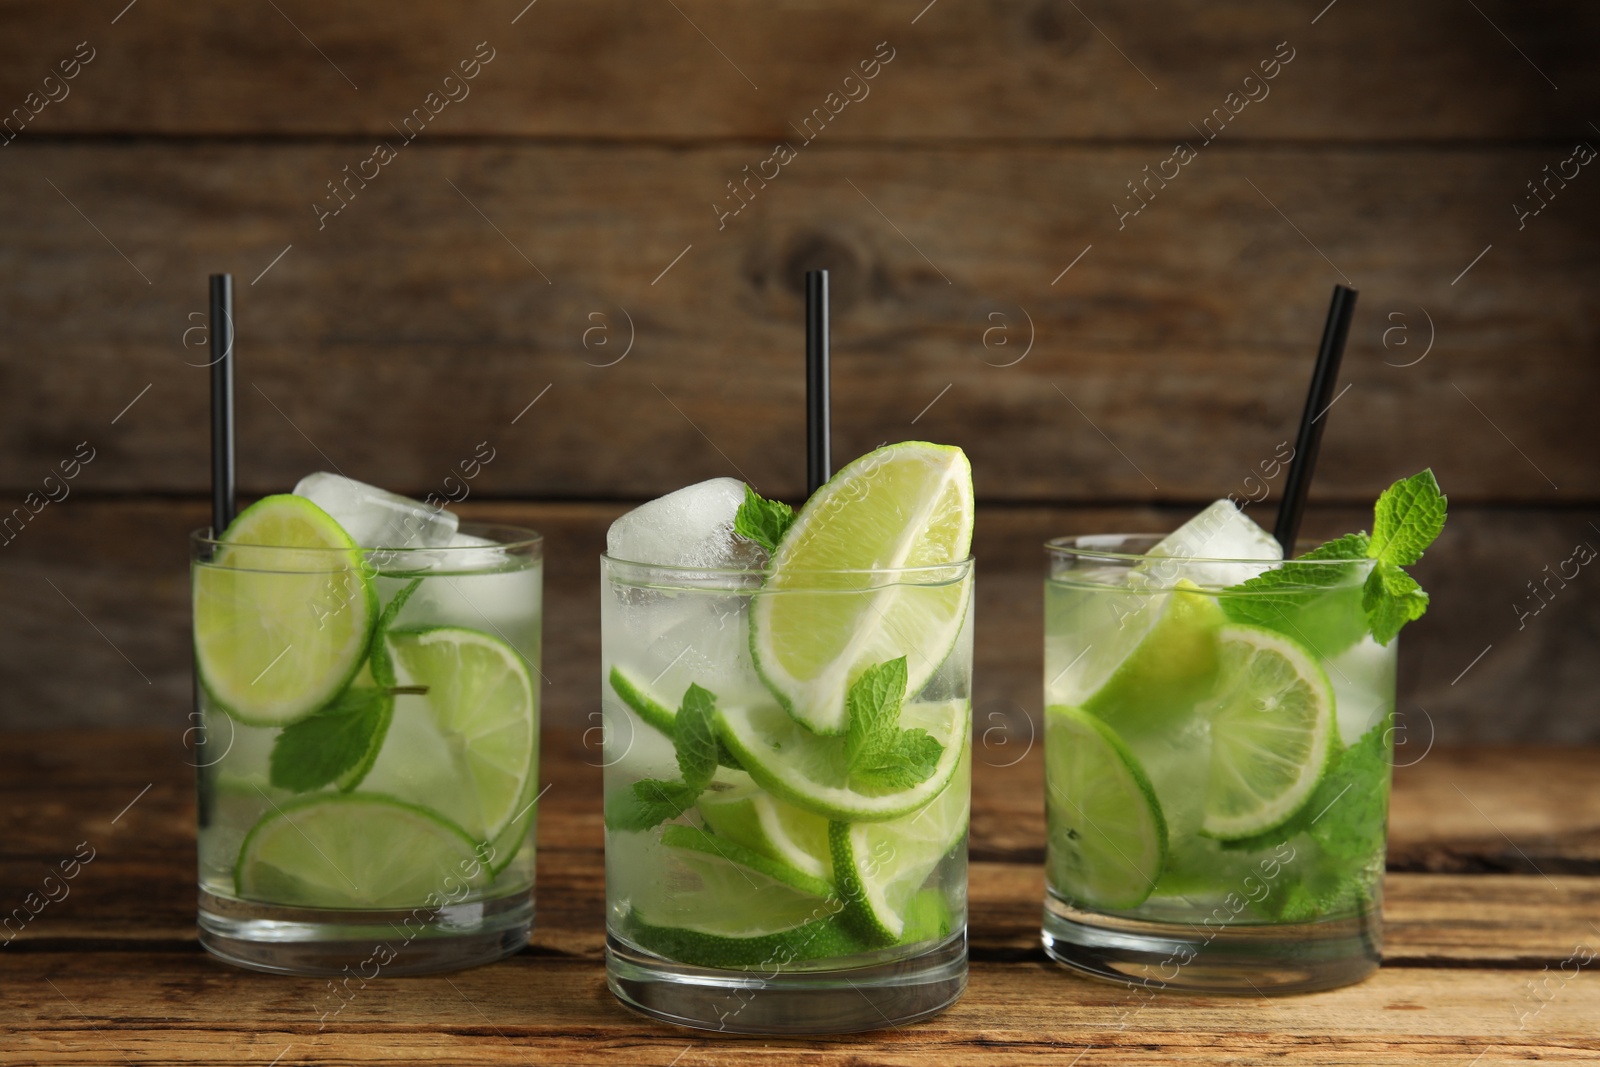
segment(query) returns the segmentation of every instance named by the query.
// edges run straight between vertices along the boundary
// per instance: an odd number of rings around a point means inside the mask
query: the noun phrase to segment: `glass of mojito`
[[[966,844],[970,791],[973,500],[970,469],[960,449],[914,442],[883,447],[845,467],[795,512],[730,478],[697,484],[644,505],[613,525],[601,565],[608,982],[623,1003],[659,1019],[709,1030],[778,1034],[846,1032],[896,1025],[933,1015],[958,999],[966,982]]]
[[[1427,597],[1404,571],[1442,529],[1446,503],[1429,471],[1392,486],[1379,501],[1372,531],[1346,535],[1284,561],[1279,544],[1228,500],[1219,500],[1171,535],[1111,535],[1062,538],[1048,542],[1045,639],[1047,882],[1043,937],[1048,954],[1075,970],[1153,990],[1260,993],[1307,991],[1357,981],[1378,967],[1381,947],[1381,894],[1390,780],[1398,629],[1425,609]]]
[[[196,697],[200,941],[210,952],[232,963],[264,971],[345,976],[345,990],[378,976],[438,971],[488,962],[521,949],[531,926],[538,750],[542,545],[539,534],[511,527],[464,524],[449,512],[331,474],[304,478],[294,493],[266,497],[240,513],[220,537],[208,528],[191,535]]]

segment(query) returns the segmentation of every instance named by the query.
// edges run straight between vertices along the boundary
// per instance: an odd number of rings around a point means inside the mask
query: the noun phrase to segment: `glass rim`
[[[1339,559],[1305,560],[1294,557],[1281,560],[1270,560],[1215,556],[1190,555],[1163,557],[1151,557],[1146,553],[1132,553],[1076,543],[1086,539],[1093,539],[1119,543],[1140,539],[1150,539],[1153,545],[1171,533],[1107,533],[1063,536],[1047,540],[1042,544],[1048,555],[1068,558],[1137,563],[1152,559],[1166,559],[1182,563],[1230,563],[1255,565],[1293,562],[1310,566],[1347,566],[1361,560]],[[1298,552],[1310,551],[1324,542],[1301,540],[1295,546]]]
[[[458,529],[469,532],[473,530],[502,531],[512,535],[509,539],[491,538],[496,543],[489,545],[474,545],[395,547],[370,547],[357,545],[353,548],[327,546],[311,547],[264,543],[221,540],[213,535],[213,527],[208,525],[190,531],[189,538],[192,547],[232,548],[336,554],[353,552],[372,553],[388,553],[402,555],[481,552],[490,549],[517,549],[543,545],[544,537],[541,533],[524,527],[499,523],[461,522]]]
[[[706,577],[724,576],[731,577],[743,576],[764,577],[772,572],[764,567],[703,567],[634,561],[612,556],[602,551],[600,558],[603,564],[610,564],[650,571]],[[936,574],[954,568],[971,569],[975,566],[976,557],[969,555],[960,560],[909,567],[846,568],[816,568],[785,570],[786,574],[831,575],[903,575]]]

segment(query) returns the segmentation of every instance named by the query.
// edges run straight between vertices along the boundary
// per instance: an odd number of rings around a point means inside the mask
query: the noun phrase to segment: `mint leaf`
[[[931,777],[943,752],[944,746],[923,729],[899,731],[892,742],[865,759],[852,770],[851,780],[856,787],[869,792],[890,793],[911,788]]]
[[[1374,528],[1369,553],[1373,558],[1401,566],[1415,564],[1441,532],[1446,518],[1447,502],[1430,468],[1410,477],[1396,482],[1381,494],[1375,508]]]
[[[857,679],[847,694],[848,723],[844,747],[851,782],[855,787],[869,792],[888,793],[910,788],[932,776],[945,747],[923,729],[901,730],[899,723],[909,675],[905,656],[872,666]]]
[[[1324,878],[1296,881],[1286,885],[1275,901],[1269,899],[1267,913],[1278,922],[1299,923],[1358,912],[1371,904],[1374,888],[1363,871],[1351,871],[1339,879],[1331,880]]]
[[[1318,844],[1326,862],[1293,864],[1274,900],[1269,902],[1268,913],[1283,922],[1298,922],[1354,912],[1370,904],[1375,892],[1375,879],[1381,876],[1381,865],[1367,862],[1381,856],[1386,834],[1391,718],[1387,716],[1339,755],[1302,810],[1284,826],[1266,836],[1283,842],[1303,831]],[[1275,842],[1263,841],[1258,847],[1273,847]]]
[[[674,722],[674,742],[677,760],[684,786],[697,796],[711,780],[716,770],[719,756],[718,739],[715,731],[714,718],[716,699],[712,693],[696,684],[691,684],[686,691]]]
[[[1367,621],[1360,607],[1361,586],[1356,577],[1367,564],[1368,536],[1363,532],[1346,535],[1324,544],[1294,560],[1227,589],[1219,601],[1229,620],[1270,628],[1303,643],[1324,657],[1334,656],[1355,644],[1367,631]],[[1349,566],[1331,566],[1328,561],[1350,560]]]
[[[1363,589],[1362,606],[1366,612],[1374,639],[1381,645],[1387,645],[1407,622],[1420,618],[1425,612],[1429,602],[1429,595],[1422,590],[1417,582],[1399,566],[1386,560],[1379,560],[1368,577]]]
[[[668,708],[650,696],[640,687],[627,678],[620,668],[613,666],[609,678],[611,688],[622,701],[645,723],[663,734],[676,745],[676,712]],[[724,766],[743,771],[743,766],[719,736],[717,742],[718,761]]]
[[[1386,717],[1340,754],[1306,806],[1308,831],[1327,854],[1349,860],[1357,860],[1370,856],[1382,848],[1385,838],[1389,769],[1390,718]]]
[[[902,656],[867,669],[849,689],[846,699],[848,722],[845,744],[846,758],[851,771],[892,758],[908,676],[906,657]]]
[[[369,669],[374,681],[383,687],[393,687],[396,683],[396,675],[386,643],[385,638],[395,619],[421,583],[423,579],[414,579],[396,594],[382,612],[373,631],[369,647]]]
[[[1375,507],[1374,528],[1367,555],[1378,561],[1366,580],[1362,601],[1374,639],[1386,646],[1407,622],[1420,618],[1427,608],[1428,596],[1401,567],[1417,562],[1441,532],[1446,518],[1447,503],[1430,468],[1395,483],[1382,493]]]
[[[1367,558],[1370,540],[1365,531],[1360,531],[1329,541],[1306,553],[1285,565],[1291,566],[1300,561],[1357,560]],[[1321,568],[1325,570],[1334,570],[1334,568]]]
[[[661,823],[680,816],[693,805],[699,794],[699,789],[691,789],[683,782],[643,779],[633,783],[630,789],[616,791],[606,798],[604,820],[608,830],[639,832],[650,829]]]
[[[381,689],[364,686],[350,686],[328,705],[309,716],[285,727],[278,734],[269,758],[269,779],[272,786],[297,792],[306,792],[327,785],[361,762],[377,732],[386,726],[393,698]]]
[[[698,684],[690,684],[673,721],[673,739],[682,781],[644,779],[634,782],[629,790],[615,792],[605,801],[605,824],[611,830],[642,831],[680,816],[693,805],[714,776],[717,767],[719,747],[714,722],[716,697]]]
[[[763,498],[746,484],[744,501],[740,506],[735,516],[734,528],[735,534],[762,545],[769,553],[774,552],[794,520],[794,509],[781,502]]]
[[[898,748],[904,764],[915,778],[913,784],[926,780],[933,774],[944,749],[943,745],[923,729],[902,730],[898,742]]]

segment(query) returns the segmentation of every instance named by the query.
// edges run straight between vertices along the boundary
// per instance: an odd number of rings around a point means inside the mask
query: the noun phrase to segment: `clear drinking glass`
[[[676,1024],[730,1032],[784,1034],[847,1032],[899,1025],[935,1014],[959,998],[966,982],[966,836],[970,799],[972,562],[895,570],[808,573],[780,590],[764,587],[762,570],[706,570],[646,565],[602,557],[602,702],[605,725],[607,968],[610,988],[629,1007]],[[944,738],[938,770],[910,795],[858,788],[845,766],[847,737],[815,734],[786,713],[760,673],[765,636],[752,640],[752,616],[772,618],[776,603],[763,598],[789,598],[783,613],[808,620],[808,631],[843,625],[891,599],[964,614],[953,646],[930,648],[914,634],[877,632],[873,660],[906,656],[905,697],[898,724]],[[675,749],[678,720],[700,693],[713,700],[718,767],[706,788],[678,800],[672,790],[685,774]],[[660,795],[671,806],[633,821],[644,799]]]
[[[206,529],[191,535],[196,627],[199,913],[200,941],[211,953],[240,966],[272,972],[345,976],[328,1006],[333,1013],[369,978],[464,968],[510,955],[525,945],[533,918],[541,640],[542,538],[531,530],[462,523],[463,546],[416,549],[310,549],[220,542]]]
[[[1371,560],[1264,562],[1146,556],[1161,536],[1103,535],[1049,541],[1049,576],[1045,586],[1045,730],[1048,842],[1043,941],[1052,958],[1082,972],[1152,989],[1243,993],[1298,992],[1355,982],[1378,967],[1397,649],[1374,642],[1360,601]],[[1239,589],[1241,582],[1273,570],[1269,588]]]

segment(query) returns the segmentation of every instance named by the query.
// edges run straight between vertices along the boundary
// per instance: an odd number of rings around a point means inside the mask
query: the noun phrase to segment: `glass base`
[[[382,976],[416,975],[462,969],[492,962],[519,952],[527,943],[533,920],[533,903],[529,891],[493,900],[456,904],[438,909],[351,911],[283,907],[219,896],[201,888],[199,895],[199,941],[210,954],[239,967],[272,973],[353,978],[363,981]]]
[[[1363,980],[1378,968],[1381,954],[1381,918],[1377,910],[1350,917],[1297,924],[1241,924],[1225,927],[1131,919],[1083,910],[1048,896],[1044,910],[1043,942],[1046,953],[1059,963],[1088,976],[1151,989],[1199,993],[1279,995],[1329,989]]]
[[[851,1033],[905,1025],[934,1016],[958,1001],[967,982],[967,944],[964,930],[915,955],[856,967],[776,973],[710,969],[681,964],[644,952],[609,934],[606,952],[608,986],[624,1005],[655,1019],[695,1029],[745,1034],[800,1035]]]

